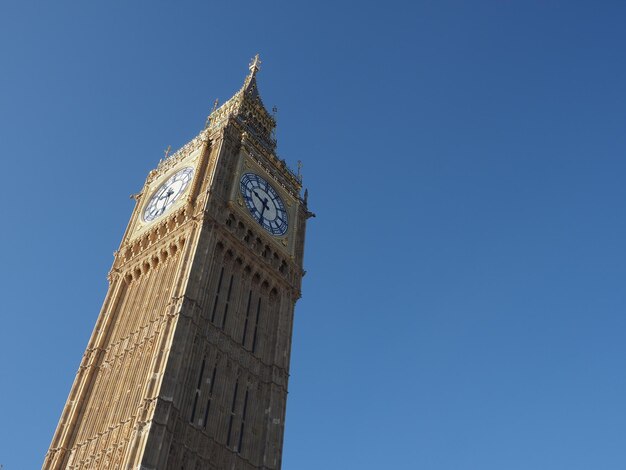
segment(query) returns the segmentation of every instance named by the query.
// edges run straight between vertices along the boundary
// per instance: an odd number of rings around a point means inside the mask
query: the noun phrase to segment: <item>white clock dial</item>
[[[246,173],[242,175],[240,182],[240,190],[246,205],[252,216],[264,229],[273,235],[278,236],[282,236],[287,232],[288,226],[288,216],[285,208],[285,204],[275,189],[263,178],[253,173]]]
[[[143,216],[144,221],[149,222],[159,217],[169,209],[180,196],[184,193],[192,178],[194,171],[193,167],[187,167],[180,170],[169,178],[168,180],[157,189],[149,201],[144,211]]]

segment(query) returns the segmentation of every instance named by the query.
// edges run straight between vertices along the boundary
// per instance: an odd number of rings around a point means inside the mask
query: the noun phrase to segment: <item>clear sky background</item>
[[[622,2],[529,1],[241,2],[38,2],[7,0],[0,3],[0,54],[1,246],[0,291],[3,307],[0,331],[0,463],[8,470],[40,468],[107,289],[106,276],[134,204],[127,196],[138,191],[167,146],[177,149],[200,132],[214,99],[226,100],[242,85],[250,58],[259,51],[263,62],[258,82],[265,104],[278,106],[278,152],[293,168],[300,159],[311,208],[318,216],[308,224],[303,295],[296,310],[283,468],[287,470],[404,469],[451,470],[622,470],[626,468],[626,183],[626,5]]]

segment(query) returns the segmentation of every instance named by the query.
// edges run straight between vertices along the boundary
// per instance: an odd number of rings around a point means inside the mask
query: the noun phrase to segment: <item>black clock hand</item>
[[[267,203],[268,199],[266,198],[265,197],[263,201],[256,191],[253,191],[253,193],[257,198],[263,205],[265,209],[267,207]]]
[[[162,200],[164,198],[169,198],[173,193],[173,191],[170,187],[167,192],[161,195],[158,199],[158,200]]]
[[[267,198],[263,203],[263,208],[260,214],[259,219],[259,223],[263,224],[263,215],[267,207],[266,202],[267,204]]]
[[[168,206],[167,205],[171,196],[174,195],[175,191],[170,188],[170,190],[168,192],[167,196],[165,200],[164,206]]]
[[[163,204],[159,210],[159,215],[163,213],[165,210],[167,206],[168,202],[169,196],[168,196],[163,203]]]
[[[165,200],[160,208],[156,210],[157,214],[156,213],[157,216],[161,214],[166,210],[168,203],[170,197],[174,192],[170,187],[167,192],[159,197],[158,200],[159,201],[163,200],[165,197]]]

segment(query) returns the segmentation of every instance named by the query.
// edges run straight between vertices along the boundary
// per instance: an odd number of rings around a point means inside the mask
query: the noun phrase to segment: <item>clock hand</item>
[[[174,195],[174,191],[170,188],[170,190],[169,190],[166,198],[164,203],[164,207],[167,206],[168,202],[169,202],[170,196]]]
[[[169,197],[164,200],[163,204],[159,210],[161,214],[162,213],[163,213],[168,205],[168,201]]]
[[[170,188],[167,193],[158,198],[158,201],[165,199],[162,206],[160,208],[156,210],[157,214],[155,215],[159,215],[161,214],[166,210],[170,196],[175,192]]]
[[[261,198],[257,192],[253,190],[253,193],[262,204],[263,208],[261,209],[263,209],[261,213],[260,219],[260,223],[262,223],[262,218],[263,212],[267,209],[269,209],[268,202],[268,198],[265,198],[261,199]]]
[[[267,207],[264,201],[264,205],[259,217],[259,223],[262,224],[263,224],[263,215]]]
[[[169,198],[173,193],[173,191],[170,187],[167,192],[161,195],[158,199],[158,200],[162,200],[164,198]]]
[[[257,198],[262,203],[265,208],[268,200],[269,199],[265,198],[262,200],[260,195],[255,191],[253,191],[253,193]]]

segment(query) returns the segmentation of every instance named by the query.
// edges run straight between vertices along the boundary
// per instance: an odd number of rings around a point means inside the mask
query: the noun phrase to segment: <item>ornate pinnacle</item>
[[[208,128],[210,124],[211,116],[216,110],[218,106],[219,102],[218,98],[214,100],[213,106],[208,116],[207,117],[205,124],[205,128]]]
[[[254,76],[260,69],[260,67],[261,61],[258,53],[257,53],[249,65],[249,69],[252,75]]]
[[[258,91],[256,87],[256,74],[260,69],[261,61],[258,53],[252,59],[249,65],[250,72],[246,78],[242,90],[247,93],[250,93],[258,97]]]

